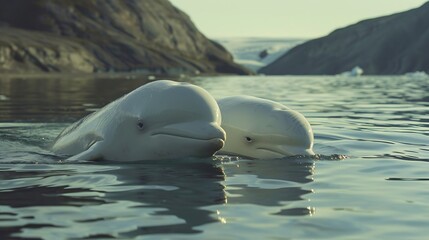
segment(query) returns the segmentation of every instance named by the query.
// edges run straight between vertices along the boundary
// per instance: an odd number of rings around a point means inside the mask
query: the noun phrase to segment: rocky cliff
[[[364,74],[401,74],[409,72],[422,71],[429,72],[429,2],[419,8],[388,16],[363,21],[345,28],[337,30],[325,37],[309,41],[292,49],[273,63],[261,69],[260,73],[277,75],[288,74],[336,74],[351,70],[354,66],[359,66],[364,70]]]
[[[176,8],[167,0],[63,0],[59,1],[51,0],[0,0],[0,72],[94,72],[117,71],[146,71],[164,73],[178,73],[187,72],[248,74],[248,70],[234,63],[230,54],[220,45],[208,39],[200,33],[187,15]]]

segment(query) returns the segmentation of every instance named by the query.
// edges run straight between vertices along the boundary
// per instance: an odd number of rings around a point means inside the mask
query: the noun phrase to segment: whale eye
[[[253,139],[251,137],[247,137],[246,135],[245,140],[245,141],[249,143],[253,142]]]
[[[143,130],[144,126],[144,124],[142,120],[140,120],[137,122],[137,126],[139,130]]]

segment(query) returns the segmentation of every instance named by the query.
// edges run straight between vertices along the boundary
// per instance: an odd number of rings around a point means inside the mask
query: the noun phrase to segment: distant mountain
[[[146,71],[162,73],[176,73],[187,72],[248,74],[248,70],[234,63],[230,54],[220,45],[208,39],[200,33],[187,15],[175,7],[167,0],[49,0],[0,0],[0,72],[94,72],[117,71]]]
[[[357,66],[363,69],[364,74],[374,74],[378,75],[399,74],[418,71],[429,71],[429,2],[419,8],[388,16],[363,21],[345,28],[336,30],[327,36],[309,41],[294,48],[274,62],[261,69],[260,73],[276,75],[291,74],[337,74],[348,71]]]
[[[300,39],[282,38],[267,38],[243,37],[241,38],[228,38],[214,39],[218,42],[224,46],[228,51],[232,53],[235,62],[242,65],[251,70],[256,71],[261,68],[272,62],[282,55],[290,49],[298,44],[303,42],[304,40]]]

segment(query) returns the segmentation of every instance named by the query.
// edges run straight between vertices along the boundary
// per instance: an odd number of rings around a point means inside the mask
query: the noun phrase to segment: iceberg
[[[357,66],[355,67],[349,71],[341,73],[340,75],[342,76],[346,76],[357,77],[363,75],[364,71],[361,67]]]
[[[405,76],[415,79],[428,79],[429,77],[429,76],[426,72],[422,71],[418,71],[414,72],[410,72],[405,74]]]

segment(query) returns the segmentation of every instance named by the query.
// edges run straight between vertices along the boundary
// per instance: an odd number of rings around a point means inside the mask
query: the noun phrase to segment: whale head
[[[235,96],[217,100],[222,114],[222,126],[227,134],[227,139],[224,147],[220,153],[261,159],[278,158],[297,155],[315,155],[312,149],[314,140],[312,128],[309,123],[303,115],[279,103],[264,99],[247,96]]]
[[[102,158],[106,159],[134,161],[141,160],[151,160],[190,157],[209,157],[222,148],[226,137],[224,131],[221,127],[221,115],[217,103],[209,93],[200,87],[191,84],[175,82],[167,80],[159,80],[142,86],[118,100],[116,104],[112,104],[109,111],[112,116],[107,118],[112,120],[107,125],[112,128],[104,130],[110,133],[103,138],[108,141],[108,148],[104,150]]]

